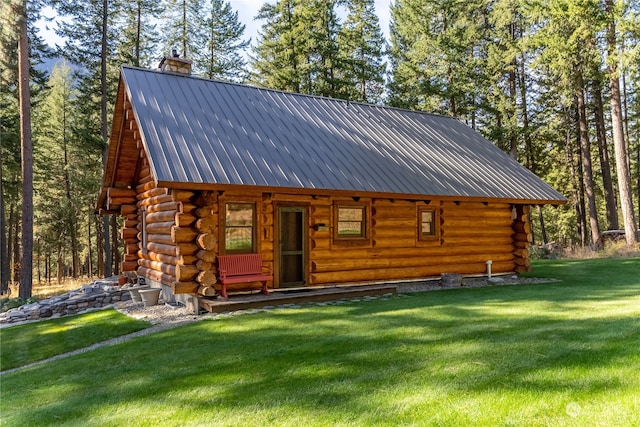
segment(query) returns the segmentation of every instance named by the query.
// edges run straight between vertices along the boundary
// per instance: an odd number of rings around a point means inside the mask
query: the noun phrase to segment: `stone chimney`
[[[174,50],[173,48],[171,57],[165,56],[160,62],[159,67],[161,71],[169,73],[191,75],[192,61],[187,59],[180,58],[175,48]]]

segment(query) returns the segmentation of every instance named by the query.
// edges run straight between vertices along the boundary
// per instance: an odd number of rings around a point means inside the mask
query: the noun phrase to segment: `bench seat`
[[[227,284],[261,282],[261,292],[266,295],[269,295],[267,281],[274,279],[270,269],[262,266],[262,258],[261,254],[239,254],[235,255],[218,255],[218,270],[219,276],[218,280],[221,285],[221,296],[228,300],[227,289]],[[265,269],[269,271],[265,275]]]

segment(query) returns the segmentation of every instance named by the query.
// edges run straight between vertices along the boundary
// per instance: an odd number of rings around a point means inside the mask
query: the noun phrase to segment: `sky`
[[[253,20],[261,6],[265,3],[265,0],[228,0],[233,9],[238,12],[239,21],[246,25],[244,39],[251,38],[253,44],[255,44],[258,34],[262,22]],[[386,38],[388,39],[389,29],[389,6],[393,0],[375,0],[375,8],[378,15],[381,29]],[[62,44],[62,40],[54,33],[55,23],[55,21],[45,24],[42,20],[38,26],[40,29],[40,35],[51,45]],[[43,16],[50,17],[56,15],[50,8],[43,11]]]

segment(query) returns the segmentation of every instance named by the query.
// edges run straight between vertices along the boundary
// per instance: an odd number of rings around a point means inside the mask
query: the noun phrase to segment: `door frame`
[[[279,203],[275,205],[274,238],[275,242],[274,255],[274,288],[281,288],[280,280],[281,274],[281,259],[282,255],[281,250],[281,209],[289,209],[301,212],[302,216],[301,230],[302,236],[302,282],[301,286],[306,286],[309,282],[309,270],[308,266],[309,252],[309,239],[310,237],[308,224],[309,204],[303,203]]]

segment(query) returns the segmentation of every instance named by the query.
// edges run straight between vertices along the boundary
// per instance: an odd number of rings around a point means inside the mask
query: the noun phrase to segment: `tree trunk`
[[[94,221],[96,232],[96,256],[98,264],[98,268],[97,273],[99,277],[105,277],[105,262],[106,258],[104,255],[104,243],[105,241],[103,228],[104,224],[104,217],[101,221],[99,216],[95,215],[94,217]]]
[[[20,277],[19,297],[25,299],[32,297],[33,234],[33,146],[31,128],[29,54],[29,46],[27,28],[27,21],[26,0],[19,5],[18,16],[18,62],[20,118],[21,146],[22,174],[22,251]]]
[[[519,68],[520,97],[522,114],[522,120],[523,134],[525,145],[526,167],[534,173],[537,173],[537,164],[530,133],[528,115],[527,92],[525,62],[525,56],[521,54]]]
[[[7,225],[5,221],[4,189],[2,183],[2,156],[0,156],[0,295],[8,294],[9,284],[9,252],[7,244]]]
[[[637,192],[638,210],[638,214],[637,218],[640,219],[640,140],[636,145],[636,163],[637,167],[636,170]],[[638,224],[638,227],[640,227],[640,224]]]
[[[58,245],[57,252],[56,262],[57,280],[57,284],[61,286],[63,279],[63,254],[62,247]]]
[[[9,269],[9,273],[8,277],[10,282],[14,281],[16,276],[15,271],[15,266],[17,262],[18,258],[18,252],[20,251],[15,250],[14,245],[17,241],[18,233],[18,228],[16,216],[15,211],[15,207],[13,203],[11,203],[9,209],[8,225],[7,229],[8,233],[7,242],[7,248]]]
[[[70,210],[69,221],[72,258],[72,277],[77,279],[79,272],[79,250],[77,223],[74,200],[71,189],[71,180],[69,172],[70,169],[68,157],[67,136],[66,106],[63,106],[62,140],[63,144],[63,162],[64,166],[63,171],[63,177],[65,188],[65,194],[67,198],[68,206],[67,208]]]
[[[101,54],[101,133],[104,145],[103,156],[103,166],[106,166],[108,154],[108,138],[107,115],[107,58],[108,48],[107,44],[108,6],[108,0],[103,0],[102,21]],[[109,227],[109,219],[106,215],[103,219],[104,258],[104,276],[109,278],[112,274],[112,256]]]
[[[607,144],[605,123],[604,118],[604,110],[602,100],[602,93],[601,86],[602,82],[599,79],[592,82],[593,87],[592,94],[594,102],[594,115],[597,132],[597,138],[600,162],[603,184],[603,189],[606,205],[607,229],[611,230],[615,230],[619,228],[617,204],[611,173],[611,165],[609,159],[609,153]]]
[[[589,137],[585,103],[584,84],[581,71],[578,71],[576,84],[578,85],[576,93],[576,99],[578,112],[579,130],[581,153],[581,160],[583,172],[583,178],[587,204],[589,221],[591,233],[591,243],[593,248],[599,248],[600,243],[600,232],[593,180],[593,176],[591,156],[591,146]]]
[[[570,168],[574,191],[573,189],[574,194],[577,224],[581,247],[587,245],[587,237],[586,232],[587,228],[585,211],[584,190],[584,184],[582,178],[582,165],[580,161],[574,162],[574,153],[572,141],[570,133],[567,133],[566,142],[566,152],[567,162]],[[581,157],[581,150],[579,142],[579,135],[576,147],[579,160]],[[578,121],[577,116],[576,112],[576,121]]]
[[[48,284],[52,283],[51,282],[50,272],[50,268],[51,256],[48,247],[45,256],[45,279]]]
[[[87,275],[90,279],[93,278],[93,255],[91,237],[92,214],[89,211],[87,222],[87,230],[88,234],[87,247],[88,252],[87,259]]]
[[[510,156],[517,161],[518,153],[518,139],[516,134],[517,118],[517,101],[516,103],[517,95],[517,56],[514,56],[511,62],[508,74],[509,96],[509,107],[508,128],[510,147]],[[516,36],[515,31],[515,23],[509,23],[509,30],[511,39],[515,40]]]
[[[37,279],[37,283],[41,283],[41,243],[39,238],[37,242],[35,249],[36,255],[36,263]]]
[[[608,55],[607,55],[609,78],[612,131],[614,144],[620,201],[627,245],[631,247],[637,243],[635,213],[633,207],[628,150],[624,138],[620,91],[617,60],[616,29],[613,0],[605,0],[605,7],[609,17],[607,28],[607,37]]]
[[[538,205],[538,214],[540,226],[541,234],[543,242],[545,245],[549,243],[544,220],[543,210],[541,205]]]

